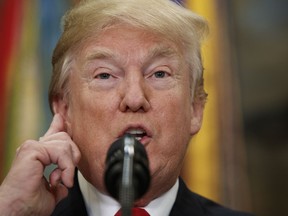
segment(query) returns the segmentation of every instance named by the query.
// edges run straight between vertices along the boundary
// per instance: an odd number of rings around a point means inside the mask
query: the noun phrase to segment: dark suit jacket
[[[170,216],[247,216],[251,215],[246,213],[238,212],[228,209],[214,202],[207,199],[188,190],[184,182],[180,179],[179,183],[179,188],[176,200],[174,204],[170,213]],[[85,204],[79,187],[78,178],[76,177],[74,181],[74,187],[70,189],[68,197],[61,201],[56,207],[52,215],[53,216],[87,216]]]

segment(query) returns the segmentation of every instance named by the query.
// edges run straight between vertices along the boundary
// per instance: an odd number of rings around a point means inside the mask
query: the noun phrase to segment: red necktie
[[[132,216],[150,216],[145,209],[139,208],[134,207],[133,209],[132,207]],[[115,216],[119,216],[123,215],[121,213],[121,209],[115,214]]]

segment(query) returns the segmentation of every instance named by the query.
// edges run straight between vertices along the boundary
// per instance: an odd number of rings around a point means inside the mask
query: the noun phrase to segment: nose
[[[130,77],[126,77],[123,81],[122,85],[121,94],[122,98],[120,104],[120,110],[123,112],[147,112],[150,108],[150,103],[148,97],[148,88],[145,84],[145,81],[143,76],[142,75],[138,75],[138,76],[134,74],[134,75]]]

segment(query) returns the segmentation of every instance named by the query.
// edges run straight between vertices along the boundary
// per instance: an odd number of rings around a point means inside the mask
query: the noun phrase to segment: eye
[[[108,79],[112,76],[108,73],[102,73],[97,75],[94,77],[97,79]]]
[[[155,78],[163,78],[169,75],[168,74],[168,73],[164,71],[158,71],[154,73]]]

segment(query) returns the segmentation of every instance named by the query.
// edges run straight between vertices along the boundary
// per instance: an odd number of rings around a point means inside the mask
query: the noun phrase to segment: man
[[[150,164],[151,183],[148,192],[133,204],[144,209],[152,216],[179,215],[245,215],[222,207],[189,191],[179,177],[180,171],[190,138],[200,130],[206,95],[203,84],[203,77],[200,50],[200,43],[207,30],[207,24],[202,18],[178,5],[167,0],[93,0],[84,1],[67,13],[64,18],[63,33],[54,51],[52,63],[53,69],[49,98],[52,111],[54,115],[51,125],[45,135],[38,140],[28,140],[19,147],[11,169],[0,188],[0,215],[115,215],[121,206],[108,194],[103,180],[107,150],[115,140],[127,133],[133,134],[143,145],[147,152]],[[51,174],[48,183],[43,176],[43,171],[46,166],[53,163],[58,166]]]

